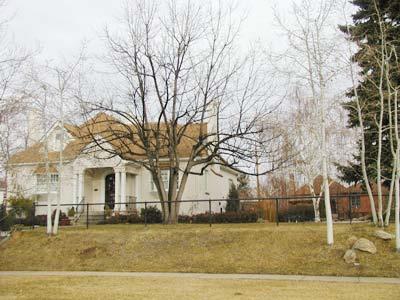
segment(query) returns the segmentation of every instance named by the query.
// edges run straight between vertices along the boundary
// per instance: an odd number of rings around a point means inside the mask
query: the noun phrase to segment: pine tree
[[[352,16],[354,25],[350,26],[349,31],[350,34],[349,39],[355,43],[359,48],[353,59],[361,69],[360,75],[361,79],[357,88],[358,96],[360,102],[363,108],[364,128],[364,136],[366,148],[366,165],[370,180],[376,179],[376,162],[378,143],[378,128],[377,121],[379,117],[380,109],[380,99],[377,87],[380,78],[379,55],[382,40],[379,25],[379,19],[382,20],[387,31],[386,41],[399,48],[400,26],[400,0],[355,0],[351,3],[359,8],[357,12]],[[384,184],[389,185],[392,172],[392,157],[390,149],[390,142],[388,126],[388,112],[386,107],[384,112],[383,123],[382,150],[381,172],[384,179]],[[354,157],[354,161],[338,167],[341,174],[341,179],[349,183],[355,183],[363,181],[359,151]],[[348,125],[351,128],[356,128],[360,126],[355,101],[349,100],[344,104],[344,108],[348,111],[349,120]],[[397,72],[392,72],[393,80],[400,82],[400,73],[398,69]],[[341,31],[347,33],[347,26],[340,26]],[[349,92],[347,97],[351,98],[354,96],[353,92]],[[358,147],[360,151],[361,147],[359,142]]]
[[[240,210],[240,206],[239,193],[237,186],[235,184],[231,183],[230,185],[228,197],[226,205],[226,211],[229,212],[236,212]]]

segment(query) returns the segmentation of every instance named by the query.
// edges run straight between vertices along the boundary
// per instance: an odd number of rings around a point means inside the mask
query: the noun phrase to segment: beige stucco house
[[[40,129],[29,128],[34,133],[30,135],[30,144],[27,149],[12,156],[9,162],[9,170],[8,183],[9,195],[20,193],[28,197],[34,198],[39,205],[36,210],[36,214],[46,214],[47,197],[50,197],[55,205],[58,193],[58,183],[61,176],[61,198],[62,210],[65,212],[72,207],[82,203],[97,204],[88,206],[90,211],[103,211],[106,205],[114,211],[122,212],[137,210],[145,205],[137,202],[152,201],[157,201],[158,197],[149,171],[131,161],[122,159],[117,156],[112,157],[103,149],[96,149],[96,145],[80,137],[78,131],[85,127],[86,123],[76,126],[67,124],[62,127],[58,122],[47,133],[48,156],[46,160],[45,142],[45,135]],[[221,199],[226,198],[229,190],[230,183],[236,183],[238,173],[224,166],[215,165],[207,168],[202,176],[190,175],[182,198],[187,200],[204,199]],[[190,214],[208,211],[208,202],[193,203],[185,202],[180,205],[180,214]],[[59,165],[60,133],[64,131],[63,158],[63,163],[61,171]],[[212,210],[217,212],[225,209],[225,201],[212,202]],[[168,170],[162,170],[164,179],[168,181]],[[185,150],[182,146],[182,164],[185,163]],[[50,174],[50,182],[47,186],[46,174]],[[45,161],[50,162],[46,167]],[[90,147],[91,151],[84,151]],[[198,170],[202,166],[197,166]]]

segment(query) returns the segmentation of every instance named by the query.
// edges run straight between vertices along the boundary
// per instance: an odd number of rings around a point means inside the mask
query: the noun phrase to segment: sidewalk
[[[0,271],[0,277],[4,276],[80,276],[121,277],[133,277],[146,278],[159,277],[201,279],[236,280],[267,280],[290,281],[338,282],[349,283],[369,283],[392,284],[400,284],[400,278],[368,277],[346,277],[324,276],[289,275],[259,274],[218,274],[196,273],[170,273],[148,272],[108,272],[86,271]]]

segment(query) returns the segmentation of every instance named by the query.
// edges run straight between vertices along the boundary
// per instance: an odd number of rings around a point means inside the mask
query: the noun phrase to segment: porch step
[[[87,217],[86,213],[82,213],[78,219],[75,223],[75,225],[86,225],[88,222],[90,225],[96,224],[99,222],[104,220],[104,213],[102,212],[90,212],[88,217],[88,221],[87,223]]]

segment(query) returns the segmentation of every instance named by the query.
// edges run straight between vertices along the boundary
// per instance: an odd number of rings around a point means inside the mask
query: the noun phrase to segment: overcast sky
[[[117,22],[117,18],[121,15],[123,5],[126,0],[8,0],[7,9],[7,14],[13,16],[9,26],[9,32],[12,33],[17,43],[28,48],[41,47],[41,56],[46,59],[58,59],[61,55],[66,56],[78,50],[83,40],[89,41],[89,51],[97,51],[101,45],[99,39],[106,24],[111,26]],[[238,2],[238,13],[246,13],[247,19],[242,29],[241,42],[245,43],[259,39],[268,45],[274,41],[276,36],[276,28],[273,28],[273,12],[272,7],[275,1],[267,0],[247,0]],[[279,1],[279,6],[283,11],[289,7],[290,1]]]

